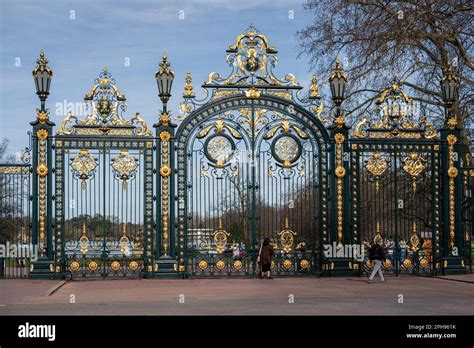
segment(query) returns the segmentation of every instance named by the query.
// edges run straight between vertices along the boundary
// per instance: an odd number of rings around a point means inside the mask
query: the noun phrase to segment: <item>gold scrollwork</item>
[[[140,117],[140,113],[138,111],[135,116],[130,120],[132,124],[135,122],[139,124],[139,126],[135,127],[135,135],[140,136],[151,136],[152,134],[151,130],[148,129],[148,126],[146,122]]]
[[[458,175],[458,171],[454,163],[454,146],[457,141],[457,137],[453,134],[447,135],[448,149],[448,157],[449,165],[448,163],[449,191],[449,198],[448,196],[449,204],[449,244],[452,251],[455,246],[455,179]]]
[[[288,219],[289,218],[285,218],[285,228],[277,234],[280,236],[280,241],[282,245],[282,250],[286,253],[287,253],[291,252],[294,241],[294,237],[297,233],[295,232],[289,228]]]
[[[87,232],[86,225],[87,224],[83,223],[82,230],[82,235],[79,240],[80,253],[84,254],[88,252],[88,248],[90,244],[90,241],[88,237],[87,236]]]
[[[297,135],[303,140],[308,139],[308,136],[302,129],[295,125],[291,123],[288,119],[284,119],[282,122],[271,129],[264,135],[264,139],[270,139],[276,135],[277,131],[281,128],[284,134],[285,133],[289,133],[291,129],[294,129]]]
[[[217,253],[221,253],[225,251],[225,248],[227,244],[228,236],[230,235],[227,231],[223,229],[221,219],[219,219],[219,228],[214,231],[213,234],[213,239],[216,246]]]
[[[96,159],[93,155],[89,154],[87,149],[82,148],[79,153],[72,158],[71,167],[74,173],[77,177],[81,179],[81,184],[82,190],[86,190],[86,181],[91,175],[97,166]]]
[[[39,142],[39,163],[36,169],[36,173],[39,177],[39,238],[40,250],[43,254],[45,251],[45,242],[46,220],[46,176],[48,175],[49,169],[46,162],[46,142],[49,135],[48,131],[45,129],[39,129],[36,134],[38,138]]]
[[[334,140],[336,143],[336,168],[335,172],[336,178],[336,209],[337,231],[337,240],[338,244],[343,244],[343,178],[346,173],[345,167],[344,169],[342,154],[343,156],[343,144],[345,140],[345,136],[341,133],[336,133],[334,136]]]
[[[417,231],[416,222],[414,221],[413,223],[412,234],[410,238],[410,250],[414,251],[412,252],[417,252],[419,249],[420,240],[418,236]]]
[[[375,180],[376,188],[376,192],[380,191],[379,190],[379,182],[382,176],[387,172],[388,168],[389,159],[385,158],[378,150],[371,155],[366,162],[365,167],[368,172],[372,175]]]
[[[120,151],[119,156],[113,159],[112,168],[114,169],[116,176],[122,180],[123,191],[125,191],[127,187],[127,180],[131,178],[135,173],[138,166],[136,158],[130,154],[126,148],[125,148]]]
[[[172,174],[172,170],[169,165],[169,151],[171,134],[167,131],[162,131],[160,134],[160,139],[162,143],[162,161],[160,169],[160,174],[162,178],[162,205],[163,209],[162,222],[162,247],[164,255],[168,255],[169,243],[169,222],[168,218],[169,206],[169,185],[170,175]],[[164,118],[165,123],[169,123],[170,119]],[[168,114],[162,114],[162,116]]]
[[[417,178],[425,171],[425,164],[426,160],[422,157],[421,158],[417,152],[411,152],[408,156],[402,159],[403,164],[402,169],[412,177],[412,181],[413,191],[416,192],[417,185],[416,182]]]

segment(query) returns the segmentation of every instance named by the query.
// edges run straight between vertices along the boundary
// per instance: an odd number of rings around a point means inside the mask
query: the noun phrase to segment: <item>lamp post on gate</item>
[[[333,123],[329,128],[333,145],[331,160],[333,170],[331,178],[333,197],[331,209],[335,212],[331,218],[331,236],[330,241],[333,246],[336,241],[336,257],[330,259],[331,267],[330,265],[331,272],[343,274],[343,273],[350,274],[354,272],[353,265],[355,261],[352,256],[339,253],[345,251],[344,244],[352,243],[352,240],[348,225],[350,208],[350,202],[348,201],[349,183],[344,153],[348,152],[348,131],[349,127],[345,124],[345,116],[341,108],[345,95],[347,84],[347,78],[343,73],[343,69],[338,59],[336,59],[335,65],[332,69],[332,73],[328,79],[329,84],[333,101],[336,107],[336,111]]]
[[[49,93],[53,73],[42,50],[39,57],[36,62],[37,64],[32,73],[36,88],[36,92],[41,102],[40,109],[37,109],[36,119],[29,124],[33,126],[32,157],[32,199],[32,244],[38,248],[38,260],[32,263],[30,270],[30,277],[35,278],[52,278],[56,269],[53,260],[52,233],[52,170],[53,166],[52,157],[52,134],[54,123],[49,120],[49,110],[44,106]]]
[[[443,159],[442,163],[443,173],[443,208],[444,218],[443,231],[441,243],[442,246],[441,269],[444,274],[455,273],[463,273],[467,272],[466,264],[463,255],[464,247],[464,237],[462,219],[462,179],[460,174],[461,166],[461,144],[460,140],[461,136],[461,130],[458,123],[455,107],[458,101],[458,93],[460,80],[452,66],[448,64],[447,68],[443,69],[443,75],[440,81],[442,96],[444,102],[446,113],[445,122],[444,126],[441,130],[441,140],[443,140]]]
[[[156,132],[156,161],[159,172],[157,176],[157,195],[156,238],[156,251],[155,256],[157,260],[153,268],[154,276],[159,277],[173,277],[177,276],[178,266],[175,255],[175,226],[174,177],[173,173],[174,163],[174,153],[173,149],[174,143],[174,129],[177,126],[171,122],[171,118],[168,112],[167,104],[171,96],[171,90],[174,78],[174,73],[170,68],[170,63],[165,52],[160,63],[160,69],[155,73],[155,77],[157,84],[160,98],[162,102],[163,106],[158,123],[154,125]],[[179,259],[179,267],[180,271],[184,270],[184,252],[180,250]]]

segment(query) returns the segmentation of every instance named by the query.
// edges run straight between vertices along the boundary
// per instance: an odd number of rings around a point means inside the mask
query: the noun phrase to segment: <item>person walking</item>
[[[272,256],[274,256],[274,252],[273,247],[270,243],[270,242],[269,238],[265,238],[263,242],[263,244],[260,250],[259,256],[258,256],[261,268],[261,273],[260,278],[263,279],[265,274],[267,274],[267,278],[269,279],[273,279],[273,277],[271,277],[271,268]]]
[[[381,266],[382,268],[382,263],[385,259],[385,256],[384,251],[381,245],[382,243],[382,238],[378,236],[375,240],[375,244],[370,247],[369,252],[369,258],[370,260],[374,265],[372,272],[369,278],[369,283],[372,283],[376,274],[378,273],[382,282],[385,282],[382,271]]]

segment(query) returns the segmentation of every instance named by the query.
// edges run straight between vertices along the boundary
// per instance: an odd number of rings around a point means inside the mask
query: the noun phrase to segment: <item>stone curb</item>
[[[46,292],[46,296],[50,296],[52,295],[64,285],[66,284],[66,280],[62,280],[52,287]]]

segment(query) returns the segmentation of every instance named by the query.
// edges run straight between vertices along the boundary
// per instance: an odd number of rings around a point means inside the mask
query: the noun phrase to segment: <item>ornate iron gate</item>
[[[31,208],[31,244],[39,248],[39,259],[31,264],[31,277],[123,277],[254,276],[258,270],[256,260],[261,240],[268,237],[276,250],[272,271],[279,275],[339,274],[359,274],[370,271],[371,264],[366,258],[366,249],[379,234],[389,257],[383,267],[393,273],[431,274],[466,272],[471,259],[469,248],[472,226],[472,169],[467,161],[461,163],[460,128],[451,110],[455,91],[445,91],[446,121],[441,130],[435,130],[425,117],[415,118],[411,99],[396,81],[378,94],[375,110],[369,112],[352,130],[341,107],[347,81],[338,60],[329,78],[336,114],[323,118],[317,79],[313,76],[308,94],[304,95],[294,75],[288,74],[279,80],[272,72],[277,63],[277,52],[266,37],[251,26],[227,49],[227,61],[232,70],[226,78],[213,71],[204,85],[205,98],[196,100],[190,73],[186,77],[178,129],[167,110],[174,75],[165,54],[156,76],[163,107],[153,135],[138,113],[130,120],[125,119],[126,100],[105,68],[85,98],[88,114],[83,120],[69,113],[55,134],[45,104],[52,75],[43,51],[33,72],[41,106],[32,125],[31,206],[23,200],[24,212]],[[444,88],[451,88],[458,83],[452,70],[447,70],[441,82]],[[29,218],[12,218],[25,228],[23,236],[29,236]],[[8,231],[9,239],[15,238],[16,228]],[[8,174],[1,166],[0,181]],[[1,215],[2,223],[12,217]]]
[[[124,119],[120,114],[126,107],[125,98],[115,86],[115,81],[105,68],[95,82],[94,86],[85,99],[93,113],[83,120],[79,120],[70,114],[62,123],[55,139],[55,209],[56,265],[61,267],[62,272],[70,273],[74,277],[112,277],[142,276],[152,259],[154,236],[153,199],[153,140],[145,122],[137,115],[129,121]]]
[[[229,50],[227,59],[233,70],[228,78],[212,72],[204,86],[208,99],[196,102],[189,75],[183,109],[190,113],[179,127],[176,137],[177,150],[178,220],[179,251],[183,253],[181,265],[192,275],[256,275],[256,254],[263,239],[269,237],[277,253],[272,270],[278,274],[313,274],[317,266],[316,257],[320,250],[323,235],[327,235],[327,190],[328,157],[327,146],[329,137],[322,124],[306,109],[295,102],[301,88],[290,73],[282,81],[273,75],[272,69],[276,64],[276,50],[269,45],[267,38],[250,28],[245,35],[239,36]]]

